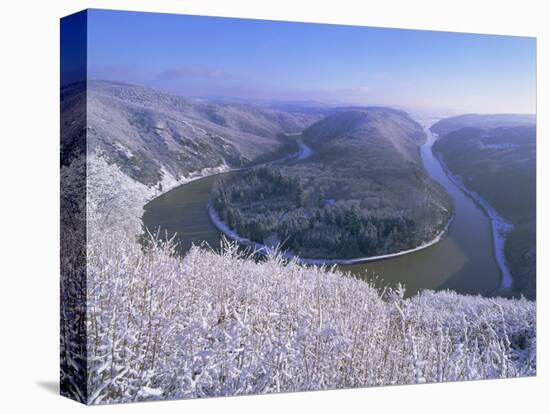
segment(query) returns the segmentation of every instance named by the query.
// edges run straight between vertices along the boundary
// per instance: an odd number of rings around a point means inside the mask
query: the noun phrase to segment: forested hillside
[[[480,128],[494,128],[520,126],[533,126],[536,122],[536,116],[531,114],[466,114],[462,115],[445,118],[434,124],[431,128],[432,131],[442,136],[465,127]]]
[[[355,108],[328,116],[304,131],[302,138],[312,151],[312,157],[275,166],[259,168],[235,175],[219,183],[212,196],[212,205],[220,217],[240,235],[256,242],[268,244],[281,244],[282,248],[304,258],[354,258],[392,253],[413,248],[436,237],[443,229],[451,216],[452,205],[444,189],[429,178],[423,168],[419,148],[426,138],[423,129],[403,112],[385,108]]]
[[[505,245],[505,255],[514,280],[514,288],[519,292],[531,298],[536,297],[536,127],[532,125],[526,126],[488,128],[466,127],[451,132],[439,139],[433,148],[452,173],[458,176],[466,187],[478,194],[490,203],[500,215],[512,224],[513,228],[506,238]]]

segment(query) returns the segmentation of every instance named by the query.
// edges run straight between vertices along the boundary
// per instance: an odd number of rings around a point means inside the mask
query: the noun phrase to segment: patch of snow
[[[163,166],[161,168],[161,172],[162,178],[153,188],[152,194],[148,197],[148,201],[184,184],[209,176],[232,171],[232,170],[225,162],[215,167],[209,167],[194,171],[186,176],[180,177],[176,177],[172,174]]]
[[[144,398],[153,397],[158,397],[162,395],[163,391],[160,389],[153,388],[147,387],[142,387],[140,390],[140,396]]]
[[[509,143],[493,144],[487,144],[481,143],[480,148],[481,150],[494,149],[510,149],[515,148],[518,146],[517,145]]]
[[[133,157],[134,155],[131,150],[121,144],[120,142],[116,141],[115,141],[114,145],[116,150],[124,154],[127,159],[129,159]]]

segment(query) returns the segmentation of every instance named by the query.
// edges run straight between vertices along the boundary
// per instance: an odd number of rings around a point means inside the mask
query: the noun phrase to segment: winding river
[[[404,283],[408,296],[422,289],[450,289],[463,293],[489,295],[499,288],[501,280],[501,273],[495,258],[492,234],[491,221],[481,208],[450,179],[433,153],[431,147],[437,138],[426,128],[427,140],[421,147],[421,154],[424,165],[429,175],[446,189],[453,201],[455,208],[455,216],[448,229],[446,236],[436,243],[423,249],[408,254],[379,261],[346,265],[337,265],[339,269],[352,272],[356,276],[372,281],[377,284],[394,286],[398,283]],[[152,232],[160,228],[161,233],[170,236],[176,233],[180,252],[185,253],[194,244],[205,242],[214,247],[219,246],[222,235],[212,223],[207,212],[207,203],[212,186],[224,174],[239,174],[237,171],[207,177],[184,184],[158,197],[147,204],[143,218],[144,225]]]

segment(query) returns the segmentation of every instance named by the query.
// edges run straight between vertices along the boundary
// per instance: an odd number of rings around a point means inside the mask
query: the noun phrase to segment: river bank
[[[221,174],[242,171],[252,168],[257,167],[257,165],[237,168],[231,168],[225,162],[215,167],[209,167],[194,171],[187,175],[181,178],[176,178],[163,168],[162,170],[162,177],[157,186],[151,188],[151,191],[144,195],[145,203],[149,202],[156,198],[161,196],[183,185],[202,179]],[[295,159],[299,160],[303,160],[311,156],[312,150],[299,138],[295,140],[298,146],[298,150],[286,156],[267,162],[261,165],[275,165],[279,163]],[[286,136],[298,136],[302,133],[287,133]]]
[[[452,173],[445,162],[440,155],[434,152],[432,146],[432,152],[451,181],[475,202],[485,213],[491,222],[494,255],[502,276],[501,280],[500,289],[506,291],[512,289],[513,285],[513,279],[506,261],[504,250],[506,239],[509,233],[513,230],[514,226],[503,218],[482,196],[466,187],[462,179],[458,176]],[[437,140],[439,137],[437,133],[432,133]]]

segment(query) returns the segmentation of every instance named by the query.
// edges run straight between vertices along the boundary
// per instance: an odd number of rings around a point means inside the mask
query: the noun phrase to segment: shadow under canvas
[[[37,381],[36,384],[41,388],[48,392],[53,393],[57,395],[59,395],[59,383],[56,381]]]

